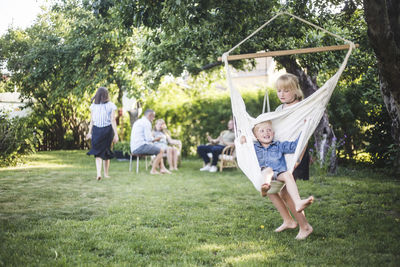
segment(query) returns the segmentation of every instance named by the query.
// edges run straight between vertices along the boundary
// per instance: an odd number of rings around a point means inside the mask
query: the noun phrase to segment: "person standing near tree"
[[[95,159],[97,174],[96,179],[100,181],[102,177],[101,175],[102,165],[104,170],[104,178],[110,178],[109,173],[110,159],[114,156],[111,150],[111,144],[118,142],[118,136],[115,115],[116,105],[110,101],[107,88],[103,87],[99,87],[95,95],[91,100],[92,103],[90,107],[91,113],[91,120],[89,126],[89,131],[86,138],[91,139],[91,148],[87,155],[94,155]]]

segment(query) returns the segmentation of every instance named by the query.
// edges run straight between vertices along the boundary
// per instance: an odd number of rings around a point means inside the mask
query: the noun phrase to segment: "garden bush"
[[[113,150],[117,158],[129,158],[130,152],[130,142],[126,141],[120,141],[113,145]]]
[[[24,155],[34,152],[36,143],[35,130],[32,126],[29,118],[9,118],[5,115],[0,115],[0,167],[14,165],[21,161]]]

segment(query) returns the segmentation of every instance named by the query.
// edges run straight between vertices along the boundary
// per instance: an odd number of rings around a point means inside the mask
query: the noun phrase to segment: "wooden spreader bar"
[[[274,51],[255,53],[232,55],[228,56],[228,61],[257,58],[266,57],[287,56],[285,55],[302,54],[309,53],[324,52],[329,51],[344,50],[349,49],[350,45],[349,44],[346,44],[342,45],[329,46],[310,48],[306,48],[290,50],[284,50]],[[222,57],[218,57],[218,61],[222,61]],[[356,44],[356,47],[358,47],[358,44]]]

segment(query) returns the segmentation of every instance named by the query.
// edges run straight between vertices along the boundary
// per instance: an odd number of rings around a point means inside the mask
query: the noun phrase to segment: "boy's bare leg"
[[[311,205],[314,200],[314,199],[313,195],[304,200],[300,199],[297,186],[292,174],[291,173],[286,171],[287,172],[282,173],[278,176],[278,180],[285,182],[288,193],[294,202],[296,212],[300,212],[302,211],[310,205]]]
[[[283,200],[286,204],[293,215],[299,224],[299,232],[297,236],[296,235],[296,239],[304,239],[310,235],[313,231],[312,227],[308,222],[305,216],[304,211],[300,212],[296,212],[295,205],[288,192],[285,186],[281,191],[280,195]]]
[[[297,227],[297,223],[293,219],[288,210],[284,202],[280,196],[279,194],[268,194],[268,197],[279,212],[283,220],[283,224],[275,230],[275,232],[279,232],[283,231],[287,229],[293,229]]]
[[[272,168],[268,168],[270,167],[266,168],[262,171],[262,175],[264,180],[264,182],[261,187],[261,193],[262,197],[264,197],[268,194],[267,193],[271,186],[272,176],[273,176],[273,172]]]

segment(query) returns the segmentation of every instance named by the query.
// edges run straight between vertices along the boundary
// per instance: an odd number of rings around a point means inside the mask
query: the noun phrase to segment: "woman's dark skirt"
[[[99,157],[103,159],[103,160],[107,160],[113,158],[114,156],[113,152],[111,150],[111,145],[114,137],[114,133],[113,129],[111,125],[104,127],[99,127],[93,126],[92,130],[91,149],[87,154],[88,155],[94,155],[95,157]]]

